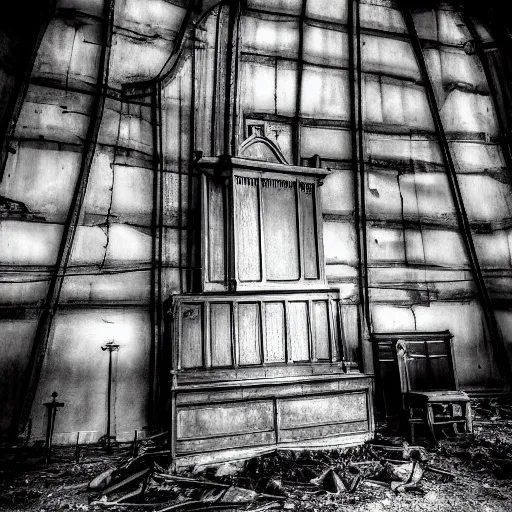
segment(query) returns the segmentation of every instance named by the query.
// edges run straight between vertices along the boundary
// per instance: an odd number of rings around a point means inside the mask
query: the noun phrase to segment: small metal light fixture
[[[108,351],[109,355],[108,379],[107,398],[107,430],[104,438],[106,442],[106,450],[109,455],[112,451],[111,446],[111,440],[113,437],[111,434],[111,405],[112,383],[112,354],[114,351],[118,351],[120,346],[112,340],[101,347],[102,351]]]

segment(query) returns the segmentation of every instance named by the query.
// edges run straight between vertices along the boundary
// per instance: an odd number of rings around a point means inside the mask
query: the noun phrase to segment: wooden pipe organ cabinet
[[[319,193],[319,187],[329,171],[325,169],[263,164],[235,158],[224,161],[206,158],[199,162],[202,175],[203,291],[238,291],[305,290],[326,288],[322,238],[322,223]]]
[[[172,354],[171,403],[171,442],[175,461],[184,463],[244,456],[281,446],[331,446],[361,442],[374,432],[371,400],[372,378],[356,371],[347,373],[344,355],[338,290],[327,288],[323,250],[320,186],[330,170],[224,156],[199,158],[195,167],[201,178],[201,230],[202,292],[173,296],[171,310]]]

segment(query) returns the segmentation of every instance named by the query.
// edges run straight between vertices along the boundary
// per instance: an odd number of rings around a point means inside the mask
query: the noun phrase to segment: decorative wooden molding
[[[211,369],[222,369],[226,370],[240,368],[240,377],[244,376],[243,368],[254,368],[269,365],[309,364],[318,362],[338,364],[338,372],[345,372],[344,357],[346,350],[340,327],[339,293],[332,291],[271,292],[246,294],[186,294],[173,296],[171,309],[172,315],[172,352],[177,355],[173,362],[173,372],[199,372]],[[208,380],[208,375],[201,378]]]
[[[266,162],[244,158],[232,157],[229,155],[221,155],[214,157],[201,157],[195,163],[195,167],[198,172],[212,176],[222,176],[227,174],[236,169],[294,175],[313,176],[322,180],[333,172],[330,169],[301,166],[295,166],[272,162]]]
[[[255,154],[254,150],[258,150],[258,146],[266,150],[273,159],[271,162],[287,165],[288,163],[278,146],[266,137],[254,134],[253,134],[244,141],[240,146],[238,153],[241,157],[245,157],[249,159],[254,159],[268,162],[267,158],[259,158],[256,156],[250,157]]]

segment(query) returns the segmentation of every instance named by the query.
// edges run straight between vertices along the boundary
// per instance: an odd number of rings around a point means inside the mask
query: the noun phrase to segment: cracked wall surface
[[[26,93],[11,140],[0,191],[0,359],[5,411],[0,414],[0,429],[7,430],[20,395],[14,383],[26,368],[52,279],[57,271],[64,275],[31,413],[33,436],[44,436],[44,403],[55,389],[66,406],[59,414],[58,442],[72,442],[80,430],[91,442],[105,434],[108,357],[100,347],[112,339],[121,346],[115,362],[115,433],[121,441],[150,423],[155,351],[163,336],[155,309],[174,292],[192,291],[200,276],[198,178],[190,172],[195,150],[208,157],[237,151],[255,129],[276,144],[289,164],[306,165],[318,154],[322,166],[332,170],[321,189],[325,259],[329,286],[340,289],[343,330],[352,360],[360,359],[368,372],[374,364],[369,339],[361,339],[362,295],[368,294],[369,324],[372,332],[450,330],[454,335],[454,349],[460,384],[465,390],[502,387],[465,239],[470,235],[507,349],[512,347],[511,181],[491,85],[482,60],[466,44],[477,36],[492,51],[494,38],[481,22],[446,4],[412,11],[470,228],[468,235],[461,229],[458,207],[450,188],[449,175],[425,83],[400,6],[391,0],[358,1],[359,47],[352,53],[355,37],[347,1],[250,0],[233,29],[228,6],[207,2],[183,31],[188,3],[177,0],[115,0],[107,86],[101,92],[105,102],[77,226],[66,265],[59,264],[59,250],[95,117],[96,89],[101,76],[106,0],[59,0],[37,49]],[[12,88],[3,64],[0,68],[0,115]],[[14,42],[1,42],[0,63],[15,53]],[[225,77],[231,50],[235,52],[233,76]],[[361,148],[352,142],[359,121]],[[359,57],[361,75],[353,73]],[[236,49],[230,48],[229,37],[236,39]],[[230,86],[236,92],[226,101]],[[360,263],[363,245],[366,263]]]
[[[91,441],[105,434],[107,369],[108,361],[100,347],[113,338],[121,346],[116,363],[116,433],[120,439],[133,436],[133,430],[148,425],[148,356],[153,339],[150,316],[154,235],[153,200],[154,164],[153,117],[150,92],[130,99],[122,89],[156,77],[170,54],[186,11],[184,3],[159,0],[144,1],[116,0],[114,10],[114,23],[105,105],[80,217],[65,274],[31,415],[34,436],[43,436],[45,420],[41,404],[55,389],[66,406],[60,415],[59,440],[66,441],[72,432],[83,431]],[[2,210],[0,233],[0,264],[2,268],[0,298],[3,308],[0,351],[7,394],[0,422],[4,431],[8,428],[13,409],[20,398],[9,382],[21,376],[30,352],[49,282],[58,262],[58,249],[71,205],[93,112],[94,95],[99,77],[106,3],[101,0],[59,0],[37,51],[26,94],[17,124],[0,189],[1,196],[26,206],[26,214]]]
[[[375,332],[449,329],[454,333],[460,384],[468,389],[501,385],[493,360],[492,347],[457,210],[449,182],[449,177],[423,78],[399,4],[390,1],[364,2],[359,3],[363,144],[365,204],[364,215],[371,330]],[[324,221],[324,246],[329,284],[341,288],[347,341],[356,355],[358,349],[359,260],[355,219],[354,168],[350,139],[350,33],[347,2],[280,2],[250,1],[241,18],[239,35],[238,108],[234,138],[239,145],[250,135],[252,125],[277,145],[289,163],[302,164],[316,154],[332,172],[321,189]],[[464,44],[473,38],[459,10],[446,4],[435,8],[416,9],[413,14],[453,161],[480,268],[493,302],[508,299],[510,263],[508,223],[511,192],[509,172],[501,146],[494,105],[488,81],[478,56],[466,53]],[[207,155],[217,154],[220,135],[215,79],[223,62],[218,49],[223,36],[223,16],[220,10],[211,14],[196,30],[195,72],[197,105],[196,112],[195,147]],[[176,115],[164,117],[164,125],[177,134],[165,137],[164,155],[173,169],[178,169],[177,141],[183,131],[175,127],[178,109],[182,113],[183,83],[191,58],[184,57],[181,69],[163,90],[169,93],[168,106]],[[473,20],[483,37],[491,37],[482,25]],[[372,368],[371,351],[365,353],[367,368]],[[509,313],[501,311],[499,317],[502,323]]]

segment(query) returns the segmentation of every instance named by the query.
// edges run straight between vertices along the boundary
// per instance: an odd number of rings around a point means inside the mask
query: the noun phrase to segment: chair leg
[[[435,443],[437,443],[437,440],[434,428],[434,418],[432,406],[431,404],[427,404],[426,407],[426,423],[430,431],[432,436]]]
[[[402,424],[405,426],[407,423],[409,426],[409,440],[411,444],[415,445],[415,426],[414,419],[413,408],[404,406],[403,415],[403,420]]]
[[[465,403],[465,408],[466,428],[466,432],[469,433],[473,433],[472,411],[472,410],[470,402]]]

